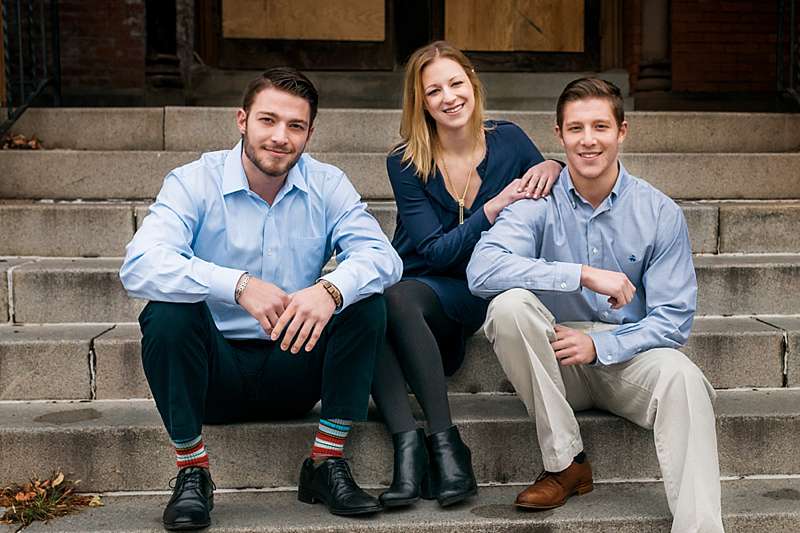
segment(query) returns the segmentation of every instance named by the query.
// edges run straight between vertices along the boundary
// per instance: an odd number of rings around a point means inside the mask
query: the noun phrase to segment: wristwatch
[[[341,293],[332,283],[325,279],[321,279],[317,280],[330,295],[334,301],[336,310],[342,309],[341,308],[343,301]]]

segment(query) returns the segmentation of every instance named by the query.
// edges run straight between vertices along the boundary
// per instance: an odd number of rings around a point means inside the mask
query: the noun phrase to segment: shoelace
[[[562,485],[559,480],[556,474],[543,470],[537,477],[534,483],[538,483],[540,481],[550,478],[556,483],[561,486]]]
[[[340,490],[360,490],[358,486],[355,482],[352,476],[348,463],[343,459],[332,462],[329,472],[329,478],[334,486],[338,486]]]
[[[183,485],[187,485],[187,481],[193,482],[194,487],[187,486],[186,488],[200,488],[200,479],[202,475],[200,472],[193,471],[188,473],[179,472],[178,475],[170,479],[169,484],[169,489],[174,489],[179,486],[183,489]],[[212,490],[216,490],[216,486],[212,479],[209,476],[209,480]]]

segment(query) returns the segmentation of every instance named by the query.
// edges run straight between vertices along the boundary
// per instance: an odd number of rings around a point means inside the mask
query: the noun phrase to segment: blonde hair
[[[422,80],[422,70],[437,58],[445,58],[453,60],[463,68],[473,88],[475,104],[469,125],[477,142],[483,142],[485,109],[485,96],[484,89],[469,59],[459,50],[445,41],[436,41],[416,50],[410,57],[405,70],[403,97],[403,105],[400,129],[401,142],[391,153],[402,153],[402,162],[415,166],[420,179],[425,183],[435,168],[435,160],[439,154],[439,146],[435,121],[425,109],[424,104],[425,95]]]

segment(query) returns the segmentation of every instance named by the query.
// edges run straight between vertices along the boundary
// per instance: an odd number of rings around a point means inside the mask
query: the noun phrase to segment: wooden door
[[[439,0],[435,24],[439,29],[439,36],[465,51],[480,70],[543,71],[568,70],[594,70],[600,68],[600,28],[601,0]]]
[[[261,69],[277,64],[291,64],[303,69],[390,69],[394,66],[391,0],[198,0],[201,31],[207,34],[199,39],[200,52],[206,62],[223,68],[244,69]]]

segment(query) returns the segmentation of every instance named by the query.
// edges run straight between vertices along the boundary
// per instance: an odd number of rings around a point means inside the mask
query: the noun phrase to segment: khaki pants
[[[607,366],[560,366],[549,341],[554,338],[554,317],[532,292],[522,289],[512,289],[497,296],[490,304],[484,329],[505,372],[535,422],[545,469],[554,473],[567,468],[583,447],[579,427],[573,411],[596,407],[623,417],[644,428],[653,429],[656,448],[670,510],[674,516],[672,533],[722,533],[719,472],[714,414],[712,404],[715,392],[700,370],[681,352],[667,348],[648,350],[623,363]],[[615,328],[615,325],[587,322],[563,323],[564,326],[589,332]]]

